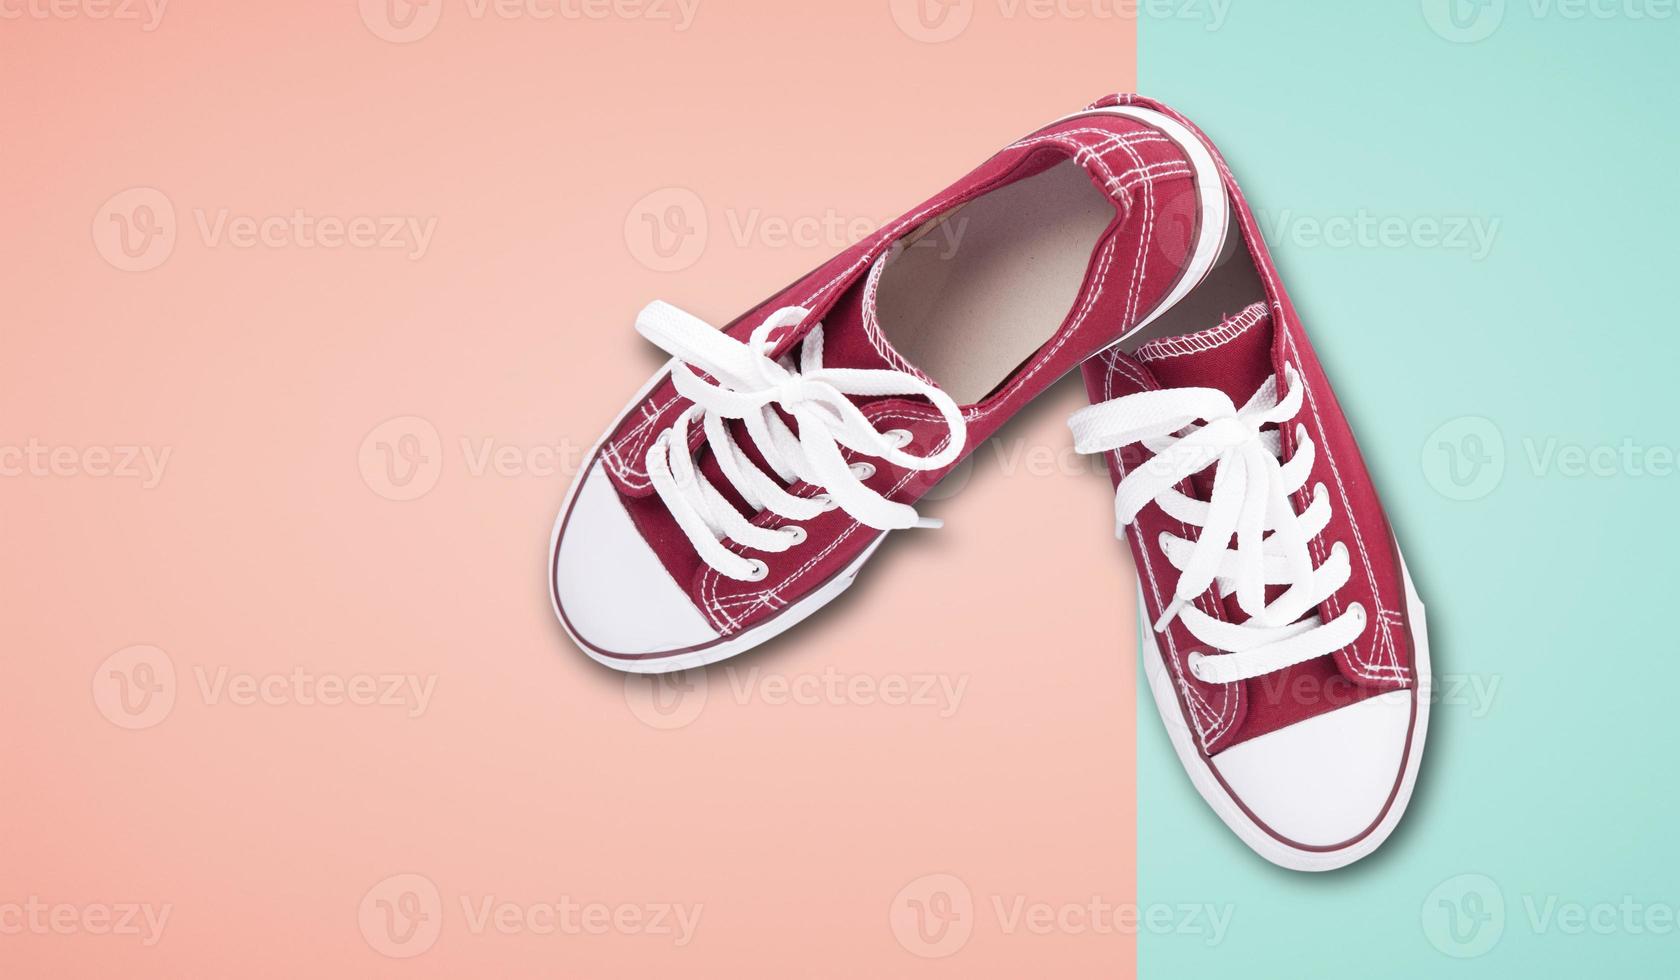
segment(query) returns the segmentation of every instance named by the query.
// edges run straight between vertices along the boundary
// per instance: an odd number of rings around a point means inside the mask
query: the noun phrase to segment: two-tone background
[[[0,695],[0,976],[1347,976],[1662,974],[1680,964],[1680,845],[1673,831],[1672,593],[1680,464],[1670,297],[1680,10],[1672,0],[1424,0],[1376,5],[1226,0],[898,0],[823,6],[736,0],[349,0],[303,5],[160,0],[0,0],[0,611],[7,669]],[[1429,610],[1437,683],[1429,753],[1408,821],[1378,855],[1346,871],[1309,878],[1265,866],[1223,829],[1190,789],[1139,686],[1130,570],[1110,531],[1107,481],[1071,453],[1063,421],[1081,393],[1066,383],[979,453],[934,507],[947,529],[902,536],[847,598],[771,648],[673,681],[624,680],[571,650],[549,612],[543,576],[549,522],[584,451],[658,361],[629,328],[641,304],[661,297],[721,322],[1046,120],[1124,88],[1171,101],[1218,138],[1249,193],[1377,476]]]

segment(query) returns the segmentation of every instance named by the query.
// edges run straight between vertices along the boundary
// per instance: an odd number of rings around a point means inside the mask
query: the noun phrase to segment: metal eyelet
[[[823,513],[836,509],[837,505],[830,495],[826,493],[820,493],[811,497],[810,499],[821,504]]]
[[[809,538],[806,529],[800,525],[786,525],[778,530],[790,539],[790,547],[795,547],[802,544]]]
[[[745,580],[751,582],[760,582],[767,578],[769,573],[769,567],[767,563],[759,559],[751,559],[750,563],[752,567]]]
[[[902,448],[908,445],[913,441],[913,434],[908,430],[900,428],[895,428],[883,434],[893,443],[896,448]]]
[[[868,480],[874,476],[877,471],[875,466],[868,462],[857,462],[850,465],[850,469],[854,477],[860,481]]]

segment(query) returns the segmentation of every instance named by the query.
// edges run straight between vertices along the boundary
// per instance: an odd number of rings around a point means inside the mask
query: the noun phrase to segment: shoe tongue
[[[1265,303],[1255,303],[1213,327],[1195,333],[1153,340],[1141,346],[1134,355],[1164,388],[1211,387],[1222,391],[1240,407],[1273,374],[1272,357],[1273,331],[1270,313]]]

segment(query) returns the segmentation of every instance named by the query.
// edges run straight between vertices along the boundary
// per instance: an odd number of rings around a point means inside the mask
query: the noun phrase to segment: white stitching
[[[1141,345],[1133,355],[1146,364],[1166,359],[1214,350],[1236,339],[1266,318],[1267,311],[1264,303],[1256,303],[1213,328],[1177,337],[1158,338]]]

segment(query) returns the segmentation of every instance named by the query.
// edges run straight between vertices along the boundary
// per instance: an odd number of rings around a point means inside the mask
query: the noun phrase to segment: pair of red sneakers
[[[1178,755],[1204,798],[1244,841],[1273,863],[1307,871],[1339,867],[1372,851],[1396,825],[1413,786],[1426,731],[1429,671],[1423,612],[1352,433],[1232,175],[1206,136],[1170,108],[1136,96],[1109,97],[1014,142],[958,182],[719,330],[663,302],[645,308],[636,329],[671,356],[594,448],[561,510],[552,539],[551,596],[564,629],[591,658],[624,671],[663,672],[693,668],[738,654],[794,626],[847,588],[890,530],[936,525],[912,506],[984,439],[1066,372],[1080,366],[1093,404],[1069,420],[1079,451],[1105,454],[1115,483],[1118,526],[1136,558],[1147,678]]]

